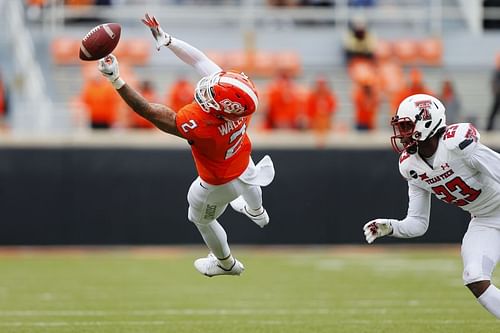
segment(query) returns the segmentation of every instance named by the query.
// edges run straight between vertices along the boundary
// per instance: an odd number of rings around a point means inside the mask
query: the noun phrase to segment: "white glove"
[[[160,50],[161,46],[169,46],[172,40],[171,36],[165,32],[164,32],[156,18],[154,16],[150,17],[146,12],[145,16],[146,17],[140,20],[145,24],[145,25],[149,27],[156,41],[156,47],[158,51]]]
[[[370,245],[375,239],[391,234],[392,234],[393,230],[392,223],[395,220],[387,219],[376,219],[366,223],[363,227],[364,232],[366,240]]]
[[[120,89],[125,83],[120,77],[119,68],[117,58],[111,54],[106,57],[99,60],[98,63],[98,69],[102,74],[105,77],[112,83],[115,89]]]

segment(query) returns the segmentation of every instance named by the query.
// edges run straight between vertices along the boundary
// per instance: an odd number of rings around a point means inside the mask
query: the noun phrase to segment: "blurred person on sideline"
[[[343,41],[343,47],[345,62],[347,65],[353,60],[358,59],[373,60],[375,55],[376,41],[375,35],[369,30],[364,18],[360,17],[356,17],[352,20],[348,22],[348,28]]]
[[[412,67],[408,74],[408,79],[407,84],[394,94],[393,98],[391,102],[391,110],[396,110],[400,104],[406,97],[417,94],[422,94],[433,95],[433,92],[428,88],[424,82],[423,75],[422,71],[416,67]]]
[[[94,73],[85,83],[81,93],[81,99],[88,113],[92,129],[109,129],[114,126],[117,120],[120,104],[120,99],[114,92],[113,87],[109,85],[105,79],[98,75],[98,73]]]
[[[296,129],[300,128],[301,102],[302,92],[301,90],[290,75],[286,70],[280,70],[274,80],[267,86],[267,97],[268,99],[266,117],[266,127],[272,129]]]
[[[142,80],[139,85],[138,92],[147,100],[153,102],[157,102],[158,100],[156,92],[152,81],[148,80]],[[143,117],[134,112],[128,114],[130,127],[136,129],[149,129],[156,128],[152,123]]]
[[[199,175],[193,182],[188,193],[188,218],[198,229],[210,251],[208,257],[197,259],[194,263],[196,270],[208,277],[219,275],[240,275],[244,270],[243,264],[231,255],[225,230],[217,220],[229,205],[236,211],[245,215],[262,228],[271,220],[262,203],[262,187],[270,184],[274,177],[274,169],[271,158],[266,155],[256,166],[251,159],[251,144],[247,131],[252,115],[258,107],[258,96],[253,82],[243,73],[224,71],[199,50],[191,45],[164,32],[155,18],[147,14],[142,21],[150,28],[156,41],[157,50],[167,47],[181,60],[195,69],[202,77],[194,91],[194,101],[176,112],[165,105],[150,103],[120,77],[118,62],[115,56],[111,55],[98,61],[98,70],[112,83],[111,85],[128,105],[137,113],[150,121],[161,130],[184,139],[190,144],[195,164]]]
[[[0,71],[0,129],[8,127],[7,126],[7,119],[9,112],[9,94],[8,89],[3,79],[2,74]]]
[[[166,104],[170,106],[173,110],[177,112],[184,106],[192,102],[193,100],[193,91],[195,87],[189,82],[187,78],[179,77],[170,88],[169,92],[167,95],[167,99]]]
[[[492,131],[495,126],[495,119],[499,109],[500,109],[500,54],[496,55],[496,60],[495,69],[491,81],[491,89],[493,97],[493,103],[491,107],[486,127],[486,131]]]
[[[355,83],[355,87],[353,93],[353,103],[355,111],[355,116],[356,130],[361,131],[373,130],[376,128],[377,118],[381,102],[378,90],[376,86],[375,78],[371,75],[367,75],[359,79],[359,81]]]
[[[455,123],[459,122],[460,116],[460,112],[461,104],[455,88],[453,82],[449,79],[445,79],[442,83],[441,93],[439,98],[443,103],[446,109],[446,118],[449,123]]]
[[[447,125],[444,105],[435,97],[423,94],[411,95],[403,101],[391,121],[394,133],[390,140],[394,149],[399,155],[399,171],[408,184],[408,207],[406,217],[401,220],[380,218],[367,222],[363,227],[366,240],[369,244],[379,237],[388,236],[399,238],[412,238],[424,235],[428,228],[431,209],[431,193],[444,202],[460,207],[471,215],[471,219],[462,241],[461,252],[463,263],[463,281],[484,308],[500,320],[500,290],[491,283],[492,272],[500,259],[500,154],[479,142],[480,135],[471,123],[461,123]]]
[[[311,129],[317,134],[319,147],[323,147],[328,133],[331,129],[332,121],[332,117],[337,108],[337,98],[336,96],[329,86],[324,76],[318,76],[316,79],[313,87],[309,93],[307,99],[307,115],[309,127]]]

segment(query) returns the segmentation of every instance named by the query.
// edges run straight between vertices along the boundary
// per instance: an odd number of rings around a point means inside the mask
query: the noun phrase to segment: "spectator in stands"
[[[119,110],[120,102],[119,96],[114,92],[114,88],[108,84],[106,80],[97,73],[94,73],[85,84],[81,94],[81,98],[89,114],[92,129],[109,129],[114,125],[117,119]]]
[[[375,5],[376,4],[376,0],[349,0],[348,3],[349,6],[354,7],[370,7]]]
[[[318,145],[322,147],[326,138],[327,133],[331,129],[332,117],[337,107],[337,98],[333,91],[330,88],[325,78],[321,76],[316,79],[313,87],[307,97],[307,116],[309,128],[313,129],[318,136]]]
[[[270,83],[267,89],[268,107],[266,114],[266,127],[273,129],[295,129],[300,128],[300,116],[302,111],[301,109],[303,105],[301,98],[303,93],[293,80],[287,71],[280,71],[274,81]]]
[[[143,80],[145,81],[140,82],[138,91],[145,98],[149,101],[155,103],[159,103],[155,90],[154,86],[152,82],[148,80]],[[152,129],[156,127],[149,121],[134,112],[128,112],[129,118],[130,116],[129,123],[131,128],[140,129]]]
[[[355,110],[356,130],[363,131],[372,130],[376,128],[376,122],[380,104],[380,100],[379,93],[376,86],[375,78],[371,75],[366,75],[357,82],[353,94],[353,103]]]
[[[171,87],[165,104],[170,106],[173,110],[177,112],[184,106],[192,102],[194,97],[193,92],[195,87],[184,77],[180,77]]]
[[[41,19],[43,10],[46,6],[47,4],[47,0],[26,0],[26,15],[27,19],[34,22],[34,21],[38,21]]]
[[[446,118],[447,122],[452,124],[460,122],[460,107],[461,107],[459,98],[452,82],[450,79],[445,79],[442,83],[442,89],[439,98],[443,103],[446,109]]]
[[[9,110],[9,95],[8,90],[3,80],[3,78],[1,72],[0,73],[0,129],[6,127],[6,120]]]
[[[375,55],[376,42],[376,38],[374,34],[370,32],[364,19],[359,17],[357,17],[348,23],[348,29],[344,38],[343,46],[345,61],[348,65],[352,60],[361,58],[364,59],[373,60]]]
[[[415,67],[410,70],[409,75],[408,83],[399,91],[395,93],[392,99],[391,104],[391,110],[395,113],[400,103],[407,97],[416,94],[420,94],[435,95],[425,84],[423,78],[423,74],[421,70]]]
[[[493,130],[495,126],[495,118],[497,114],[500,107],[500,53],[496,58],[496,64],[495,68],[491,82],[491,86],[493,97],[493,102],[488,119],[486,130],[489,131]]]

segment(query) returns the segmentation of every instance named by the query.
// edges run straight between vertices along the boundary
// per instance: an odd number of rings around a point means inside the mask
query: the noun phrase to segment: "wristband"
[[[124,84],[125,86],[125,81],[120,77],[118,77],[118,78],[111,82],[113,86],[116,90],[118,90],[123,87]]]

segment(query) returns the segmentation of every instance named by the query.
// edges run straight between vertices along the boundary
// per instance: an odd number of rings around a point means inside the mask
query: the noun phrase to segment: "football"
[[[107,56],[115,49],[119,41],[121,33],[121,26],[117,23],[105,23],[95,27],[87,33],[81,42],[79,56],[81,60],[88,61],[98,60]]]

